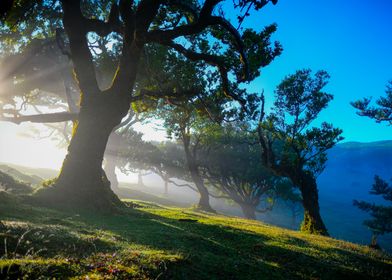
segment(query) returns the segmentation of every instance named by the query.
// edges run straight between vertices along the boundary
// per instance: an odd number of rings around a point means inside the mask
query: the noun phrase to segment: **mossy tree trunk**
[[[110,103],[105,102],[103,95],[102,98],[96,98],[102,102],[94,102],[94,106],[87,105],[81,108],[78,121],[75,124],[74,130],[67,154],[62,166],[60,173],[55,183],[51,188],[43,190],[37,194],[40,197],[45,198],[45,202],[51,204],[58,206],[66,206],[82,208],[90,208],[106,210],[121,205],[120,201],[110,188],[110,184],[102,167],[103,157],[108,139],[113,129],[121,120],[122,115],[118,114],[114,115],[110,113]]]
[[[302,173],[300,179],[296,180],[302,196],[302,202],[304,210],[304,217],[303,221],[301,225],[301,231],[310,233],[328,236],[328,232],[326,227],[321,217],[318,196],[318,192],[316,180],[311,174],[307,173]]]
[[[125,24],[123,38],[123,47],[116,73],[109,88],[101,90],[97,82],[96,71],[93,58],[88,44],[88,33],[92,31],[90,21],[84,17],[80,5],[80,1],[61,1],[63,12],[63,23],[65,31],[68,37],[70,54],[74,69],[74,75],[81,93],[80,112],[77,120],[74,125],[74,129],[66,157],[59,175],[53,186],[39,191],[36,195],[36,199],[45,203],[72,209],[79,208],[90,208],[104,211],[108,211],[123,204],[110,188],[110,184],[102,167],[103,158],[108,139],[113,130],[128,113],[132,99],[132,92],[138,70],[138,66],[144,45],[141,41],[136,41],[133,22],[130,18],[124,18]],[[151,21],[147,19],[137,26],[139,34],[145,34]],[[157,5],[144,6],[141,12],[145,17],[149,18],[149,14],[144,15],[147,10],[153,14],[159,9]]]

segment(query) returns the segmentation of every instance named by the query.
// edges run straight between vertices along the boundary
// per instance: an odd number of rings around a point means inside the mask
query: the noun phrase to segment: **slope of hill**
[[[46,179],[50,179],[56,177],[58,174],[58,170],[51,169],[45,168],[36,168],[19,165],[10,163],[0,163],[0,165],[4,167],[5,168],[10,168],[16,170],[25,175],[34,177],[46,180]]]
[[[350,142],[339,144],[328,152],[328,159],[326,167],[323,173],[318,177],[319,196],[321,211],[323,218],[330,233],[333,237],[363,244],[370,244],[371,232],[363,225],[363,221],[369,217],[368,214],[353,206],[353,199],[364,200],[377,203],[386,203],[379,197],[369,194],[374,178],[375,173],[379,175],[386,180],[392,179],[392,141],[380,141],[368,143]],[[278,204],[272,212],[264,215],[260,215],[259,218],[273,224],[289,228],[299,228],[302,216],[300,214],[294,225],[289,211],[285,205]],[[379,241],[382,247],[392,252],[392,234],[379,237]]]
[[[384,253],[362,246],[325,237],[313,236],[268,225],[260,222],[203,213],[181,208],[173,208],[137,201],[129,202],[130,207],[114,215],[102,215],[95,213],[68,213],[25,205],[13,197],[0,192],[0,218],[8,228],[0,230],[1,239],[6,241],[0,243],[0,279],[13,279],[62,278],[85,279],[389,279],[392,272],[392,258]]]
[[[20,181],[32,184],[33,185],[37,185],[41,183],[44,179],[34,174],[37,172],[34,172],[30,174],[26,174],[20,171],[20,168],[14,168],[8,165],[2,164],[0,164],[0,171],[1,171],[8,174],[13,177],[19,181]]]
[[[326,169],[318,178],[321,212],[330,233],[333,237],[363,244],[370,244],[371,232],[361,223],[370,216],[352,205],[353,199],[370,201],[377,203],[383,202],[380,198],[368,193],[373,182],[374,175],[377,174],[387,180],[392,177],[392,141],[380,141],[370,143],[348,142],[338,145],[329,151]],[[182,207],[195,203],[197,199],[197,194],[172,186],[168,197],[161,198],[163,187],[159,186],[159,180],[152,180],[149,186],[143,189],[123,188],[123,193],[119,194],[124,198],[130,198],[154,201],[163,204],[177,205]],[[288,228],[297,229],[301,221],[301,213],[293,223],[290,211],[283,205],[278,203],[272,213],[259,214],[258,218],[269,223]],[[12,166],[21,172],[29,174],[35,174],[45,179],[55,177],[58,173],[53,170],[27,168],[19,166]],[[221,201],[216,201],[212,199],[213,207],[222,213],[242,216],[240,209],[235,205],[228,205]],[[379,237],[379,242],[382,247],[392,252],[392,234]]]

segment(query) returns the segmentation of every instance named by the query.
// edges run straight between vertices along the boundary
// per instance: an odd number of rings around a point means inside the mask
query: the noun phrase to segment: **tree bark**
[[[86,208],[106,211],[110,211],[122,204],[118,197],[114,194],[110,188],[110,184],[102,167],[103,157],[108,139],[113,129],[121,120],[122,115],[111,106],[115,103],[107,102],[103,95],[96,98],[92,104],[88,104],[81,108],[78,121],[75,124],[73,133],[66,157],[64,161],[59,175],[53,186],[40,190],[36,195],[36,199],[43,201],[47,205],[65,208]]]
[[[315,178],[310,174],[302,174],[297,184],[298,185],[302,195],[302,202],[304,210],[304,219],[301,225],[301,231],[306,232],[313,234],[317,234],[322,235],[329,236],[327,229],[321,217],[319,205],[317,184]]]
[[[239,204],[239,205],[246,219],[256,220],[256,208],[254,206],[247,204],[243,203]]]
[[[208,190],[205,186],[203,180],[200,175],[199,172],[197,165],[189,149],[189,142],[185,138],[185,142],[183,139],[184,148],[188,169],[191,175],[191,177],[200,195],[200,198],[198,203],[197,208],[204,211],[211,212],[215,213],[216,212],[211,206],[209,200],[209,194]]]
[[[196,166],[192,162],[187,164],[193,181],[200,195],[199,201],[197,207],[198,208],[205,211],[210,212],[215,212],[215,211],[211,206],[209,200],[209,194],[208,190],[205,186],[203,181],[198,171]]]

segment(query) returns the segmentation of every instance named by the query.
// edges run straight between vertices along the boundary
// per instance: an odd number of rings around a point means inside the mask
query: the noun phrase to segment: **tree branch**
[[[228,77],[228,71],[224,61],[223,57],[215,55],[200,53],[195,52],[188,49],[179,44],[172,41],[166,41],[162,43],[174,49],[183,55],[187,58],[193,61],[198,61],[203,60],[208,64],[217,67],[219,71],[221,77],[222,83],[222,87],[225,95],[230,98],[239,102],[244,108],[247,101],[240,96],[233,93],[230,88],[230,83]]]
[[[61,112],[59,113],[40,114],[34,115],[20,115],[13,117],[0,116],[0,121],[6,121],[11,122],[17,124],[19,124],[23,122],[44,123],[54,123],[77,120],[79,115],[78,113]]]
[[[71,57],[73,62],[75,77],[81,90],[85,95],[83,100],[88,100],[90,96],[96,95],[100,92],[96,78],[94,66],[91,53],[88,46],[87,36],[88,26],[85,25],[86,19],[83,15],[80,9],[80,1],[76,0],[61,0],[64,12],[63,19],[64,27],[69,39],[70,43]]]

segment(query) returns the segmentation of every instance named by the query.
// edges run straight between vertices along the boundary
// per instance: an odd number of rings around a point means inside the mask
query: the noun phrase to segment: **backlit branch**
[[[13,117],[1,116],[0,117],[0,121],[6,121],[11,122],[17,124],[19,124],[23,122],[44,123],[54,123],[77,120],[79,114],[75,113],[64,112],[60,112],[58,113],[41,114],[33,115],[18,115]]]
[[[225,95],[239,102],[244,107],[246,102],[242,97],[237,95],[231,91],[230,86],[228,75],[228,70],[223,58],[219,56],[215,55],[200,53],[195,52],[185,48],[185,47],[172,41],[170,42],[165,42],[164,44],[171,47],[183,55],[187,58],[193,61],[200,61],[200,60],[204,61],[209,65],[217,67],[221,77],[222,83],[222,87]]]
[[[95,69],[91,53],[88,44],[87,38],[88,26],[85,25],[86,19],[83,15],[80,9],[80,1],[76,0],[62,0],[62,4],[64,12],[63,19],[64,28],[67,33],[69,40],[72,59],[74,67],[75,76],[82,92],[85,93],[85,100],[89,99],[89,96],[95,95],[100,92],[95,74]]]

